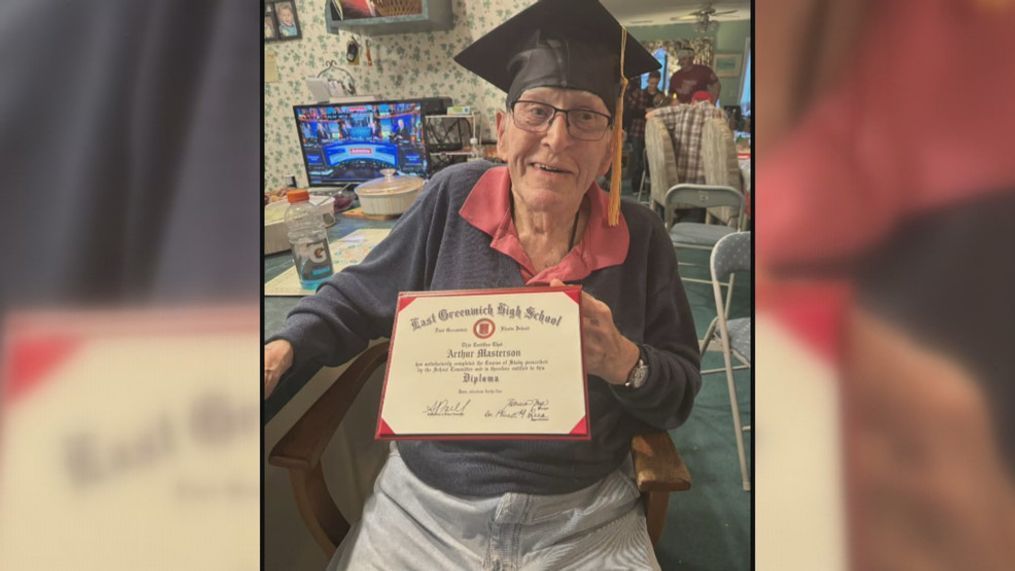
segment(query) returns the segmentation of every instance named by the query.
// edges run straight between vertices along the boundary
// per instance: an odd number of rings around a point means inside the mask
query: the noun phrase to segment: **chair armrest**
[[[307,471],[318,465],[322,454],[359,392],[378,366],[383,366],[387,358],[389,342],[383,342],[368,348],[335,380],[321,396],[277,443],[269,455],[269,463],[276,466]]]
[[[671,491],[682,491],[691,488],[691,476],[685,464],[667,433],[660,432],[634,436],[631,442],[636,482],[640,492]]]

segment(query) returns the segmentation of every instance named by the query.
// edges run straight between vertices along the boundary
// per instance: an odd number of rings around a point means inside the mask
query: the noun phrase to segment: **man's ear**
[[[496,114],[497,152],[497,156],[502,160],[506,160],[506,142],[505,133],[507,126],[507,117],[506,112],[502,110],[498,110]]]

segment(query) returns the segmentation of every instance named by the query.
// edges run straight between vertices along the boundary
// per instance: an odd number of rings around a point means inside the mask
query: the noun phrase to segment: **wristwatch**
[[[629,373],[626,381],[623,386],[632,389],[637,389],[644,385],[645,381],[647,380],[649,369],[648,365],[644,358],[644,354],[640,345],[639,347],[639,358],[635,365]]]

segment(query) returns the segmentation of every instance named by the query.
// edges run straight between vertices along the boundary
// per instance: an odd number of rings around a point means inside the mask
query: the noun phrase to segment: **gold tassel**
[[[613,159],[608,210],[608,224],[611,228],[619,223],[621,195],[623,128],[624,99],[628,83],[624,71],[624,65],[627,35],[627,29],[622,27],[622,38],[620,54],[620,64],[621,86],[620,93],[617,100],[613,131],[614,155]]]

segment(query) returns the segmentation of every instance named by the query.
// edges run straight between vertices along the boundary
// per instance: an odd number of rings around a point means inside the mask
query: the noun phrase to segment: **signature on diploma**
[[[424,408],[423,413],[427,417],[441,416],[464,416],[466,409],[471,402],[471,398],[464,401],[458,401],[452,402],[447,399],[442,399],[434,402]]]
[[[520,400],[509,398],[506,404],[497,410],[487,410],[484,416],[489,417],[520,419],[527,419],[531,421],[549,421],[549,401],[544,399],[536,399],[536,398]]]

